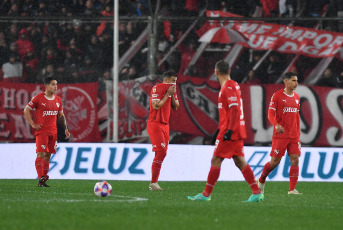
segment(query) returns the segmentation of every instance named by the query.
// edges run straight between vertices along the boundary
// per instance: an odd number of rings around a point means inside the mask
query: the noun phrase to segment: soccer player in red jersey
[[[171,107],[173,110],[177,110],[179,106],[179,103],[176,92],[176,88],[177,74],[173,71],[166,71],[163,75],[163,83],[155,85],[151,90],[150,101],[150,111],[148,120],[147,125],[147,129],[151,142],[155,156],[152,163],[152,175],[151,182],[149,186],[149,190],[163,190],[158,184],[158,180],[160,173],[161,167],[164,159],[166,155],[169,141],[169,122]]]
[[[263,200],[264,196],[258,187],[252,170],[245,160],[243,149],[243,139],[246,138],[246,132],[240,88],[236,81],[231,80],[229,72],[230,68],[228,63],[222,60],[216,63],[215,68],[215,72],[218,78],[221,87],[218,99],[219,121],[219,131],[216,138],[215,144],[215,148],[211,162],[211,166],[204,191],[194,196],[188,196],[188,200],[211,201],[211,193],[219,177],[222,163],[225,158],[230,159],[232,158],[235,164],[241,171],[245,179],[249,185],[252,191],[252,195],[244,202],[258,202]]]
[[[30,125],[35,130],[36,142],[36,149],[37,157],[35,163],[35,165],[39,180],[38,187],[49,187],[45,182],[50,178],[47,174],[49,170],[49,163],[51,155],[56,153],[57,145],[57,126],[56,122],[57,116],[65,131],[66,139],[70,138],[70,133],[67,127],[66,119],[63,111],[61,98],[56,95],[57,87],[57,81],[52,77],[47,77],[44,81],[46,91],[39,94],[31,99],[31,100],[24,109],[24,114]],[[36,116],[36,122],[32,119],[31,110],[35,110]]]
[[[261,176],[258,180],[258,185],[261,191],[264,192],[266,178],[275,167],[278,166],[287,149],[291,164],[289,174],[290,184],[288,194],[293,194],[297,195],[301,194],[295,188],[298,180],[299,168],[299,157],[301,153],[300,132],[300,118],[299,114],[300,106],[300,98],[298,94],[294,92],[298,84],[298,79],[295,73],[287,72],[284,76],[284,80],[285,88],[274,93],[269,104],[268,120],[274,125],[272,143],[272,149],[270,154],[271,158],[270,162],[266,163],[263,169]]]

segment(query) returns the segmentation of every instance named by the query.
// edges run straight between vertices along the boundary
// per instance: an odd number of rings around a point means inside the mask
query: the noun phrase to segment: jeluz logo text
[[[43,116],[48,116],[52,115],[56,116],[58,113],[58,111],[43,111]]]
[[[283,113],[289,112],[294,113],[296,113],[298,111],[297,108],[290,107],[286,107],[284,108],[283,109]]]

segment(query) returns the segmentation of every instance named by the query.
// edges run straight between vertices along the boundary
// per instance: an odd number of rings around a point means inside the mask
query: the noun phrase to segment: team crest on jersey
[[[161,143],[161,147],[164,148],[165,148],[165,143]]]
[[[297,100],[295,100],[296,104],[299,104],[299,100],[295,99]]]
[[[60,107],[60,103],[56,103],[56,106],[59,108]]]
[[[277,156],[279,154],[279,150],[274,150],[274,152]]]
[[[214,132],[213,127],[217,127],[219,118],[218,110],[217,106],[218,90],[212,88],[206,84],[200,85],[196,85],[191,82],[180,83],[180,91],[182,98],[182,102],[184,105],[189,116],[197,127],[202,132],[206,135],[210,135]]]

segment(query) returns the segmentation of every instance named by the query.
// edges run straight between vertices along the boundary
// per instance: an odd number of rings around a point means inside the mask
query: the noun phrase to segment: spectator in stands
[[[7,41],[9,44],[13,42],[15,42],[19,39],[18,38],[19,29],[16,23],[12,23],[10,27],[8,32],[6,34]]]
[[[35,80],[35,83],[43,83],[44,79],[48,77],[55,77],[55,73],[54,66],[52,64],[48,64],[48,65],[41,69]]]
[[[20,56],[21,60],[23,60],[26,53],[29,51],[35,52],[34,46],[32,42],[29,40],[28,33],[27,29],[23,28],[25,29],[21,29],[19,33],[19,38],[16,42],[18,49],[18,53]]]
[[[267,79],[267,83],[275,83],[275,81],[279,78],[282,73],[282,69],[283,67],[278,54],[276,53],[271,53],[268,58],[269,61],[267,65],[267,70],[266,70],[268,81]]]
[[[178,49],[181,55],[181,59],[180,68],[178,72],[180,74],[184,74],[195,53],[196,53],[196,42],[191,40],[187,46],[186,46],[181,43],[178,47]]]
[[[4,82],[23,82],[26,80],[24,79],[23,78],[23,63],[18,60],[18,56],[12,53],[9,56],[9,61],[3,64],[2,67],[2,77]]]
[[[260,84],[260,80],[259,79],[255,77],[255,71],[251,69],[251,70],[248,71],[248,75],[243,79],[242,83],[251,84]]]
[[[47,66],[49,64],[53,64],[51,65],[56,66],[58,64],[59,60],[55,50],[51,47],[48,47],[44,49],[43,48],[42,53],[40,59],[41,66]]]
[[[85,3],[85,9],[83,13],[83,15],[88,16],[97,16],[97,12],[94,7],[93,1],[91,0],[87,0]]]
[[[99,85],[98,90],[100,92],[105,92],[107,88],[108,82],[109,82],[113,80],[112,77],[111,71],[110,69],[106,69],[103,73],[101,77],[100,77],[98,81],[99,81]]]
[[[331,68],[327,68],[324,72],[320,79],[319,80],[316,84],[316,85],[321,86],[332,87],[336,87],[336,83]]]
[[[91,58],[92,57],[87,56],[84,58],[84,62],[83,62],[81,67],[80,70],[81,75],[85,82],[96,82],[98,79],[98,71],[97,71]]]
[[[16,3],[12,4],[12,5],[9,11],[8,12],[8,16],[16,17],[20,16],[19,5]]]
[[[30,50],[25,54],[25,56],[23,62],[24,69],[24,73],[26,77],[26,82],[30,83],[34,83],[36,80],[36,76],[38,72],[39,59],[36,57],[34,52]]]
[[[6,41],[5,36],[3,32],[0,32],[0,66],[2,66],[6,61],[7,63],[8,55],[8,47]]]

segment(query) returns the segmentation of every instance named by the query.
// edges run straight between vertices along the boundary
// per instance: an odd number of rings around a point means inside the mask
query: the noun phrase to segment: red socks
[[[38,177],[39,180],[43,175],[44,174],[43,170],[44,166],[44,162],[43,158],[41,158],[37,157],[35,161],[35,165]]]
[[[241,171],[245,179],[249,185],[251,189],[253,194],[259,194],[262,192],[259,189],[257,184],[252,170],[251,169],[250,165],[247,164],[242,171]]]
[[[270,166],[270,165],[269,161],[268,163],[266,163],[261,174],[259,182],[261,183],[265,183],[266,179],[266,178],[272,170]]]
[[[47,176],[49,169],[49,161],[43,161],[43,176]]]
[[[290,191],[294,190],[296,186],[298,180],[299,172],[299,166],[291,166],[293,165],[290,166],[289,177],[290,181],[289,190]]]
[[[155,158],[153,159],[152,168],[152,176],[151,183],[153,183],[157,182],[159,177],[162,164],[164,159],[166,155],[166,151],[164,150],[160,151],[156,151],[155,154]]]
[[[210,196],[217,181],[219,177],[220,173],[220,167],[211,167],[209,172],[205,189],[202,194],[207,197]]]

